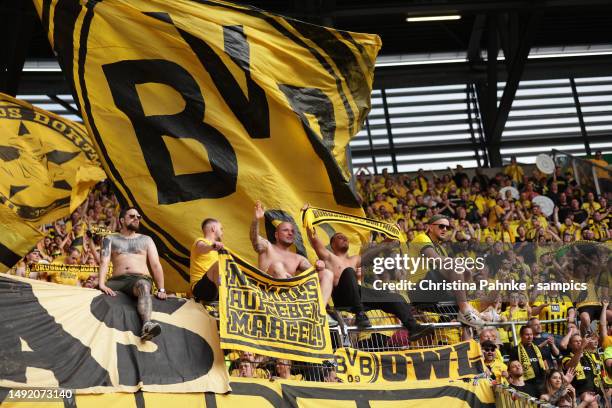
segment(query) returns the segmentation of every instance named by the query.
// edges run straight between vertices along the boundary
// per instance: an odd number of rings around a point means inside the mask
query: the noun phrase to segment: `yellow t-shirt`
[[[490,236],[495,240],[497,240],[499,236],[498,235],[497,231],[493,228],[490,227],[480,228],[480,242],[482,243],[486,242],[486,237]]]
[[[205,245],[210,246],[214,243],[204,238],[198,238],[193,243],[190,250],[190,287],[192,291],[195,285],[195,284],[201,280],[209,269],[218,261],[218,252],[213,250],[206,253],[196,253],[196,246],[198,242],[203,242]]]
[[[516,307],[512,312],[509,305],[506,310],[500,314],[505,317],[507,321],[526,321],[530,318],[528,310],[523,308]],[[522,325],[516,325],[516,332],[518,337]],[[509,340],[512,340],[512,329],[507,330]]]
[[[585,210],[591,215],[595,212],[601,209],[601,205],[597,202],[589,203],[590,202],[586,202],[582,204],[581,208],[584,210]]]
[[[539,295],[533,305],[536,307],[545,304],[549,305],[541,309],[538,318],[541,320],[548,320],[567,319],[568,315],[568,310],[573,307],[573,304],[569,297],[564,295],[562,296],[553,297],[546,295]],[[560,335],[565,335],[567,331],[567,322],[552,323],[547,323],[543,324],[543,331],[551,334]]]
[[[504,168],[504,174],[509,176],[514,182],[519,183],[523,180],[522,179],[524,172],[521,166],[517,164],[510,164]]]
[[[495,380],[499,382],[500,383],[506,383],[507,380],[502,376],[502,372],[506,371],[506,373],[508,369],[507,366],[503,361],[498,361],[496,358],[488,367],[495,377]]]
[[[612,347],[612,336],[606,335],[603,339],[602,343],[602,347],[604,350],[608,347]]]
[[[66,270],[58,271],[50,271],[46,272],[47,276],[50,278],[51,282],[66,285],[78,286],[79,281],[87,279],[93,273],[87,272],[82,272],[78,270],[78,266],[74,266],[74,268],[70,268],[70,265],[66,265]]]

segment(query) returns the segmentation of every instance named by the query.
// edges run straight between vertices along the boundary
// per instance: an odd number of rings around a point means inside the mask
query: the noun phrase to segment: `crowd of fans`
[[[445,174],[427,176],[422,170],[413,177],[387,174],[373,175],[364,169],[357,175],[357,185],[367,217],[399,225],[409,245],[416,235],[426,231],[429,218],[439,214],[449,217],[453,229],[446,249],[450,256],[475,258],[480,256],[486,260],[484,268],[465,280],[475,281],[526,282],[528,290],[473,291],[468,296],[482,318],[491,325],[480,332],[481,347],[488,374],[497,381],[555,405],[567,407],[597,407],[612,395],[612,328],[607,298],[611,283],[612,260],[610,249],[612,230],[610,198],[577,184],[571,171],[563,173],[560,167],[551,175],[542,174],[536,167],[529,177],[514,158],[510,164],[490,178],[477,169],[472,178],[459,166]],[[469,338],[471,333],[443,329],[430,339],[430,344],[437,345]],[[534,199],[540,195],[548,197],[555,206],[548,216]],[[383,280],[410,279],[404,270],[383,273]],[[444,321],[441,313],[424,313],[421,317],[430,322]],[[607,176],[599,171],[600,185],[607,187]],[[514,325],[515,332],[506,323],[528,321],[527,325]],[[567,287],[553,287],[552,283],[573,283]],[[596,164],[606,165],[599,153]],[[577,287],[576,283],[586,283],[587,290]],[[392,337],[382,342],[388,347],[392,342]],[[552,323],[540,323],[540,320],[556,320]]]
[[[451,219],[452,235],[447,250],[451,256],[486,257],[485,267],[473,276],[473,280],[519,281],[531,284],[586,279],[586,273],[580,276],[572,260],[577,254],[563,249],[580,242],[610,243],[612,236],[612,208],[607,197],[585,189],[576,183],[571,173],[557,168],[553,175],[545,175],[536,169],[528,177],[515,159],[491,179],[478,168],[472,178],[460,166],[444,174],[427,176],[422,170],[413,177],[389,174],[373,175],[364,170],[357,174],[357,187],[367,217],[398,225],[409,244],[416,234],[426,231],[428,219],[440,213]],[[515,327],[517,340],[512,330],[499,327],[486,328],[479,333],[485,364],[492,379],[533,396],[565,406],[595,407],[603,400],[596,395],[610,394],[612,389],[612,318],[606,319],[607,299],[597,298],[596,291],[580,298],[580,290],[560,290],[549,288],[543,290],[472,292],[469,297],[482,319],[493,324],[516,321],[528,321],[528,325]],[[70,217],[42,227],[46,237],[14,268],[16,274],[42,280],[94,288],[97,284],[97,273],[54,274],[30,271],[33,264],[48,263],[98,266],[100,259],[100,246],[103,235],[118,231],[119,204],[108,183],[104,182],[97,185],[82,205]],[[299,379],[333,382],[339,381],[333,364],[315,367],[243,352],[229,352],[226,359],[231,374],[237,377]],[[374,351],[372,339],[382,348],[409,346],[399,330],[371,331],[360,335],[356,345]],[[418,346],[450,344],[475,335],[469,331],[456,329],[437,329],[435,335],[421,341]],[[591,262],[607,264],[608,275],[612,265],[608,251],[589,250],[578,255],[591,256]],[[548,197],[555,205],[549,216],[533,200],[540,195]],[[422,312],[419,319],[425,323],[445,322],[441,313]],[[401,278],[401,270],[394,276],[386,276],[387,280]],[[384,324],[393,323],[393,316],[387,316]],[[509,188],[513,187],[519,192],[517,198]],[[555,320],[555,323],[542,323],[538,320]]]
[[[100,248],[102,237],[118,230],[118,217],[120,210],[119,204],[108,182],[101,182],[91,191],[86,200],[77,210],[68,217],[43,226],[41,229],[45,236],[25,258],[16,265],[15,271],[17,275],[64,284],[89,287],[95,287],[97,283],[97,273],[82,272],[78,273],[74,271],[62,273],[39,273],[31,271],[31,266],[35,264],[57,264],[98,266],[100,261]]]
[[[491,245],[497,241],[513,244],[524,242],[571,242],[583,239],[604,242],[612,237],[611,208],[607,198],[603,194],[597,198],[595,191],[587,191],[576,183],[570,170],[563,175],[560,166],[550,177],[534,168],[531,176],[525,175],[522,167],[514,161],[490,179],[479,169],[475,169],[475,175],[470,178],[461,166],[445,174],[428,177],[422,169],[412,178],[407,175],[391,175],[384,169],[381,175],[368,174],[367,168],[357,174],[357,185],[367,217],[399,225],[410,241],[417,232],[424,231],[428,220],[436,214],[442,214],[452,219],[454,225],[452,242],[474,241]],[[553,215],[546,216],[540,207],[532,201],[540,195],[550,198],[555,206]],[[514,187],[520,195],[516,197],[507,189],[500,193],[505,187]]]

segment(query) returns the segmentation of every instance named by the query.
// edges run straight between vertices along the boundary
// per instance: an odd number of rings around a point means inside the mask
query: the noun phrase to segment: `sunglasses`
[[[483,350],[487,352],[493,352],[497,350],[494,348],[484,348]]]
[[[139,215],[129,214],[131,215],[127,215],[127,217],[132,219],[136,218],[137,219],[141,219],[142,217],[143,216]]]
[[[439,229],[444,230],[450,230],[451,228],[451,226],[450,225],[442,224],[431,224],[438,227]]]

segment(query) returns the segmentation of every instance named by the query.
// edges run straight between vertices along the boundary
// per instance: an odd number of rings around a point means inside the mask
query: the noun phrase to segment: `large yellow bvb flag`
[[[106,177],[100,166],[100,162],[85,129],[80,125],[5,94],[0,93],[0,272],[4,272],[14,264],[43,237],[36,227],[66,216],[86,199],[91,187]]]
[[[253,8],[220,1],[107,0],[92,2],[72,0],[33,0],[68,81],[72,85],[85,122],[100,152],[103,164],[124,203],[137,207],[142,216],[141,231],[153,237],[162,256],[168,288],[178,290],[186,288],[190,245],[200,233],[200,222],[207,217],[218,218],[225,226],[224,242],[242,257],[255,260],[248,235],[254,201],[260,198],[267,210],[267,230],[279,219],[299,221],[299,210],[305,202],[355,215],[363,215],[350,186],[345,151],[352,136],[358,131],[369,110],[375,58],[381,44],[378,36],[338,31],[284,18]],[[310,256],[303,233],[297,237],[296,249]]]

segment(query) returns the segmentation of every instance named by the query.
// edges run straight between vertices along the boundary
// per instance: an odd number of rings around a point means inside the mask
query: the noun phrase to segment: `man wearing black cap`
[[[413,274],[413,282],[418,282],[424,279],[434,283],[449,282],[464,280],[465,276],[452,269],[444,266],[454,263],[449,261],[448,255],[442,244],[451,237],[451,226],[448,217],[439,214],[434,216],[429,220],[426,233],[419,233],[411,243],[413,250],[412,256],[422,256],[430,259],[443,261],[438,263],[444,267],[437,269],[421,268]],[[484,322],[477,311],[469,304],[464,290],[454,290],[452,294],[448,291],[428,290],[417,290],[409,292],[409,296],[412,302],[427,303],[445,301],[456,300],[459,311],[457,317],[458,321],[468,326],[479,328],[483,326]]]
[[[500,383],[504,382],[508,376],[507,367],[503,362],[496,358],[497,356],[497,345],[493,342],[489,340],[485,340],[481,345],[485,367],[487,369],[488,373],[493,380]]]

